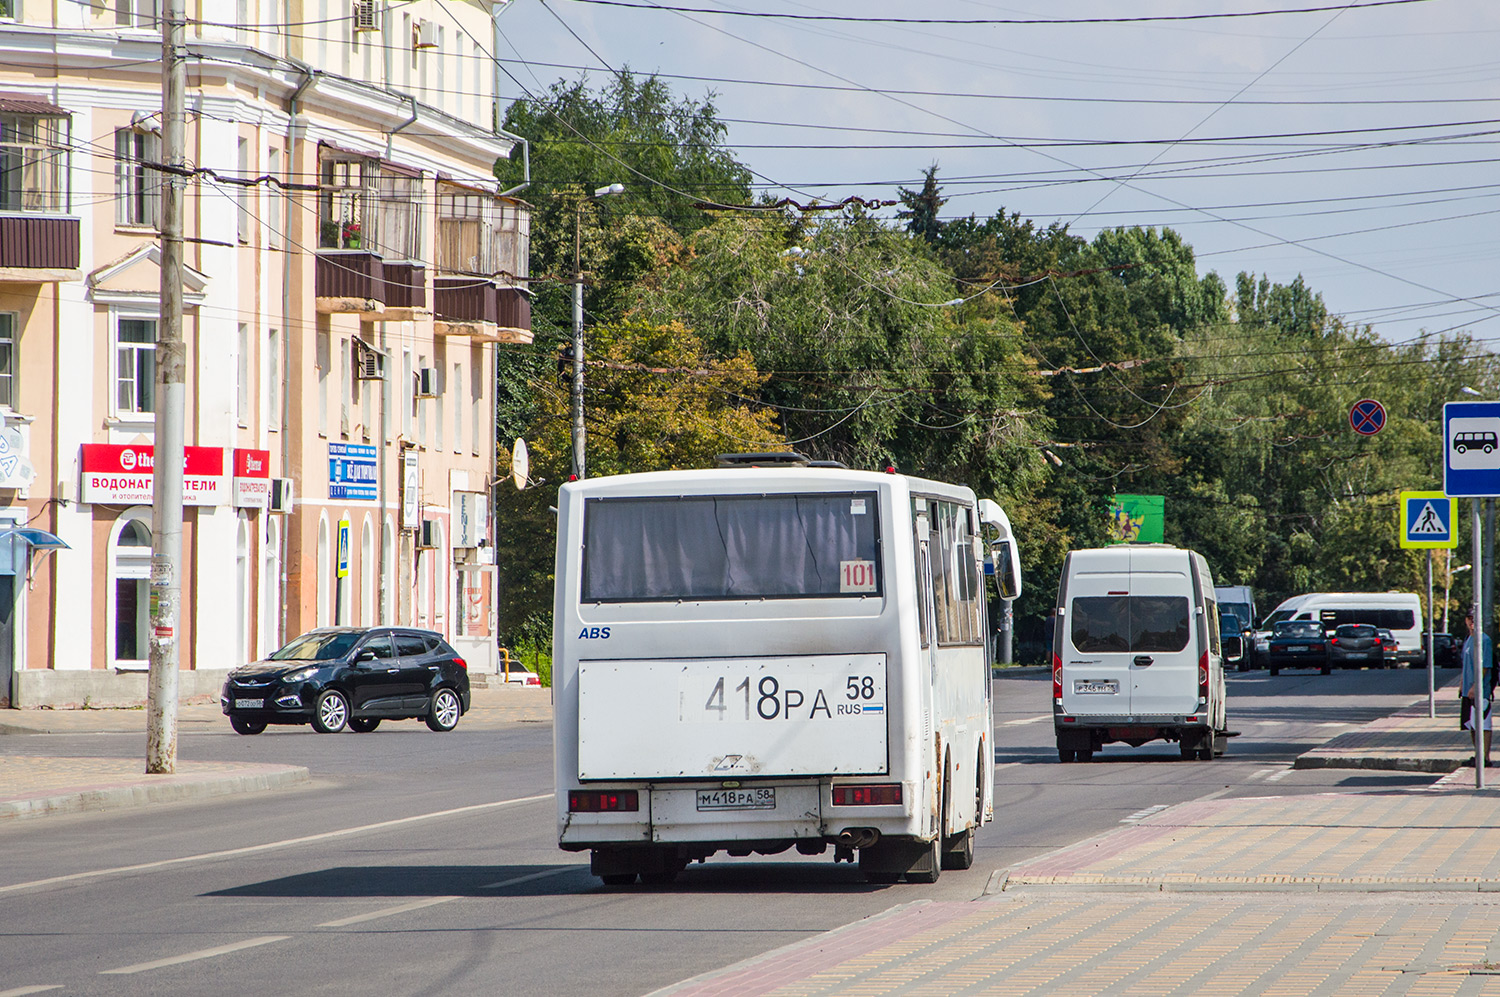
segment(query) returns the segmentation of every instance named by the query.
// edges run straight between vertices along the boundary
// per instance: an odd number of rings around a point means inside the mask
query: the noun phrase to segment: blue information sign
[[[377,451],[375,446],[355,444],[328,443],[329,469],[328,498],[334,499],[374,500],[378,499],[377,486]]]
[[[1500,402],[1481,401],[1477,402],[1449,402],[1444,405],[1444,493],[1456,497],[1500,497]]]

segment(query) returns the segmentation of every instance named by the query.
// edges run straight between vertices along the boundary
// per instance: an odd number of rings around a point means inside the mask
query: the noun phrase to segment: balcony
[[[80,260],[80,220],[76,218],[44,216],[25,214],[0,214],[0,283],[46,283],[81,279]]]
[[[324,314],[353,313],[372,320],[381,320],[386,309],[385,265],[380,257],[372,253],[352,251],[320,252],[315,257],[315,291],[317,311]]]
[[[434,330],[438,336],[465,336],[476,342],[490,342],[516,344],[529,344],[534,340],[530,325],[530,305],[525,292],[516,288],[499,286],[493,281],[479,276],[443,276],[435,279]]]

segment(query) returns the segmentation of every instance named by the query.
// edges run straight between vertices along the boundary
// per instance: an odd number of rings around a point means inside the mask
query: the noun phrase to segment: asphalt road
[[[182,758],[308,764],[314,777],[306,788],[222,800],[27,821],[0,828],[0,997],[48,991],[69,994],[573,994],[632,997],[915,899],[973,900],[999,867],[1093,836],[1158,807],[1196,799],[1425,784],[1432,776],[1290,769],[1299,752],[1426,693],[1425,671],[1334,673],[1252,673],[1230,676],[1230,725],[1242,732],[1219,761],[1183,762],[1174,745],[1109,746],[1085,764],[1059,765],[1053,742],[1045,674],[996,681],[997,819],[979,837],[973,869],[945,872],[934,886],[868,886],[853,867],[818,858],[716,859],[690,867],[671,888],[606,889],[587,873],[587,857],[557,851],[551,793],[551,727],[546,724],[463,724],[451,735],[434,735],[419,723],[388,724],[372,735],[321,736],[293,727],[246,739],[228,732],[183,737]],[[135,735],[0,737],[0,753],[144,756],[144,738]]]

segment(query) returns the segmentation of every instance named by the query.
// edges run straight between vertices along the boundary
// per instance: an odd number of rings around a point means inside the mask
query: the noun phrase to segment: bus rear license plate
[[[1101,694],[1112,695],[1118,693],[1118,683],[1113,680],[1074,680],[1074,693],[1081,695]]]
[[[696,792],[696,810],[701,811],[744,810],[767,810],[776,809],[775,788],[700,790]]]
[[[234,707],[237,709],[260,709],[263,705],[263,700],[259,699],[234,699]]]

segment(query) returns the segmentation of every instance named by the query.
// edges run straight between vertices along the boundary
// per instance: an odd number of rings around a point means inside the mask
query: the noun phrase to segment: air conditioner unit
[[[272,478],[271,483],[269,506],[269,513],[289,514],[293,511],[294,499],[294,488],[293,479],[287,478]]]
[[[356,365],[356,377],[360,380],[382,380],[384,376],[384,356],[378,351],[365,347],[359,349]]]
[[[380,30],[380,13],[379,0],[353,0],[353,28],[356,33],[373,32]]]
[[[436,397],[438,393],[438,369],[425,367],[417,369],[416,376],[415,394],[419,397]]]
[[[437,546],[436,522],[433,520],[423,519],[416,534],[416,547],[421,548],[433,548]]]
[[[438,47],[438,25],[434,22],[423,19],[415,23],[413,33],[414,37],[413,44],[416,49],[433,49]]]

